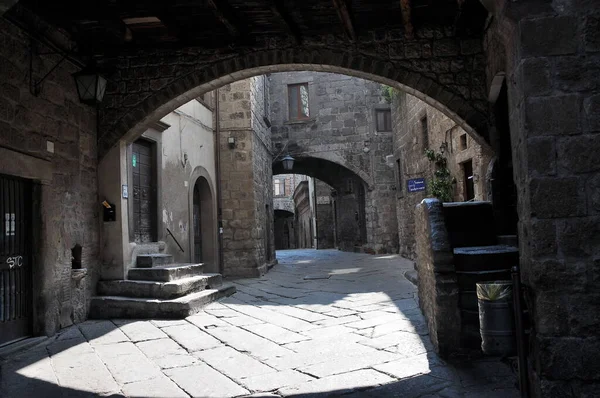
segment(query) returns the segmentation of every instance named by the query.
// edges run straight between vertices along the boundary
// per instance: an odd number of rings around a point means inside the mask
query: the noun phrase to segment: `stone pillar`
[[[436,199],[425,199],[415,208],[415,229],[417,252],[417,261],[419,304],[427,320],[431,340],[438,354],[442,357],[446,357],[460,349],[461,320],[458,302],[459,298],[459,289],[453,261],[453,255],[444,221],[442,203]]]
[[[600,385],[600,363],[597,356],[600,351],[600,288],[600,156],[600,11],[600,1],[526,2],[497,3],[498,19],[504,22],[503,30],[510,33],[506,44],[509,58],[507,75],[515,178],[519,197],[519,234],[522,279],[527,287],[533,324],[530,359],[530,376],[534,396],[547,398],[596,396]]]

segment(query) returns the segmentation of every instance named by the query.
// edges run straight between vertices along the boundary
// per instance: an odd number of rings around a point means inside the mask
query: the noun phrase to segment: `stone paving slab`
[[[114,322],[119,328],[131,341],[136,342],[159,339],[167,338],[168,336],[156,326],[150,322],[144,321],[115,320]]]
[[[193,397],[204,398],[213,398],[235,397],[249,393],[249,391],[240,386],[230,379],[207,365],[203,363],[187,367],[177,368],[166,370],[165,374],[189,395]]]
[[[218,347],[221,345],[220,341],[190,323],[175,325],[162,328],[165,333],[183,347],[190,352]]]
[[[356,389],[370,387],[392,382],[396,380],[384,374],[371,369],[366,369],[327,377],[293,386],[283,388],[278,391],[284,397],[288,396],[301,397],[304,395],[327,392],[328,391],[335,391],[339,393]]]
[[[176,342],[167,337],[167,338],[149,341],[140,342],[136,344],[140,351],[161,368],[164,369],[193,365],[197,362],[196,358],[190,354]]]
[[[244,378],[274,373],[277,371],[253,358],[230,347],[220,347],[214,349],[198,352],[193,354],[198,358],[215,369],[236,381],[240,381]]]
[[[116,397],[255,397],[308,396],[312,398],[343,395],[350,398],[391,397],[413,398],[519,397],[513,386],[517,378],[507,365],[492,359],[477,359],[449,364],[439,359],[432,349],[425,320],[417,305],[415,286],[404,279],[404,273],[414,265],[396,255],[376,256],[335,251],[291,250],[277,254],[280,264],[262,278],[236,280],[239,293],[206,306],[203,311],[184,320],[133,320],[89,321],[65,329],[40,345],[0,363],[0,397],[92,397],[112,394]],[[305,275],[324,272],[332,276],[325,280],[303,280]]]

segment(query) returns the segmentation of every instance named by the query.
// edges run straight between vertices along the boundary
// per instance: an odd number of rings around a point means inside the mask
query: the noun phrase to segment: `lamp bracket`
[[[30,93],[35,96],[39,96],[41,92],[43,83],[45,79],[61,65],[63,61],[68,58],[69,53],[65,52],[54,51],[41,53],[37,51],[37,46],[34,45],[33,40],[31,40],[30,45],[30,58],[29,69]],[[44,55],[55,55],[57,54],[62,55],[60,59],[54,65],[41,79],[35,80],[33,76],[33,62],[34,56],[38,57]]]

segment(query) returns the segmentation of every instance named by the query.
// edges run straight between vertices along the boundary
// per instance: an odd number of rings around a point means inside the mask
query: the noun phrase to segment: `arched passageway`
[[[531,294],[533,323],[531,341],[536,360],[531,362],[530,374],[537,396],[584,395],[597,387],[600,377],[592,365],[599,320],[588,316],[595,303],[596,232],[598,205],[597,131],[599,127],[597,74],[584,73],[597,65],[597,2],[556,4],[551,2],[445,1],[439,6],[413,0],[403,13],[400,1],[352,2],[353,8],[340,11],[334,3],[303,1],[291,16],[260,2],[252,8],[240,0],[229,0],[226,13],[207,4],[179,2],[174,7],[158,6],[149,26],[139,26],[139,18],[148,18],[148,10],[118,2],[97,2],[83,9],[72,1],[46,2],[23,0],[3,15],[20,27],[3,22],[2,75],[2,122],[9,134],[2,134],[2,158],[11,160],[0,164],[1,173],[45,182],[40,189],[43,232],[38,250],[44,256],[38,313],[43,322],[35,327],[36,333],[57,331],[63,320],[81,319],[85,305],[70,299],[71,280],[59,276],[68,274],[69,248],[83,240],[85,263],[104,272],[116,266],[113,258],[99,265],[99,249],[123,243],[122,239],[96,240],[100,229],[118,229],[122,226],[98,223],[97,171],[109,169],[96,160],[111,156],[110,149],[134,142],[151,123],[193,97],[241,78],[287,67],[351,73],[409,90],[443,110],[464,127],[486,138],[493,123],[486,100],[489,84],[498,71],[506,71],[514,178],[517,187],[522,276]],[[108,92],[100,111],[100,126],[94,108],[80,105],[70,74],[93,58],[100,66],[112,67]],[[101,194],[114,201],[120,213],[126,207],[120,184]],[[58,58],[52,55],[57,47],[75,62],[57,66]],[[42,52],[30,46],[28,34],[42,39]],[[53,70],[43,86],[36,84],[47,70]],[[75,214],[83,224],[66,229]],[[87,278],[86,287],[92,291],[96,276]],[[23,78],[30,73],[33,90]],[[53,231],[62,228],[60,241]]]
[[[295,153],[297,157],[291,170],[284,170],[281,161],[276,159],[273,165],[273,175],[277,176],[281,174],[300,174],[312,177],[311,181],[306,181],[306,188],[301,184],[295,188],[294,197],[295,204],[307,202],[300,207],[312,209],[315,215],[304,218],[301,212],[296,213],[298,248],[309,247],[322,248],[336,247],[347,251],[362,250],[364,245],[368,246],[377,244],[372,228],[367,229],[367,220],[377,210],[373,208],[372,197],[378,193],[372,190],[367,194],[365,181],[352,171],[346,167],[328,160],[311,156],[302,156]],[[326,237],[320,222],[333,222]],[[321,235],[321,247],[318,242]],[[319,214],[319,207],[323,214]]]
[[[274,216],[275,250],[281,250],[292,249],[296,248],[296,243],[294,223],[294,213],[286,210],[281,210],[275,209]]]

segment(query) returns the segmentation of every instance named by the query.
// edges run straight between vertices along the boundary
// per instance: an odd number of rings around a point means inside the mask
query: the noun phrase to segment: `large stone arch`
[[[308,46],[257,50],[243,54],[224,55],[220,58],[209,63],[198,63],[208,55],[175,55],[171,53],[133,56],[122,60],[123,67],[114,74],[107,90],[107,100],[100,113],[101,117],[98,150],[101,158],[119,139],[133,140],[141,133],[147,124],[160,118],[173,109],[202,94],[238,80],[267,73],[303,70],[338,73],[375,81],[406,91],[440,110],[450,117],[482,145],[487,145],[489,119],[486,98],[485,67],[481,39],[471,39],[467,51],[464,42],[456,38],[439,39],[440,44],[434,39],[424,41],[421,45],[428,48],[429,55],[414,59],[408,59],[403,55],[393,56],[405,43],[383,43],[375,50],[345,50],[338,47]],[[153,66],[152,57],[163,61],[173,58],[171,65]],[[132,85],[136,86],[132,91],[127,88]]]

